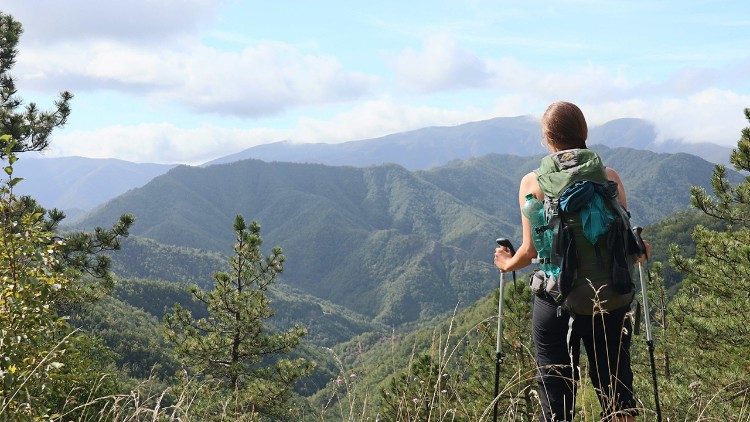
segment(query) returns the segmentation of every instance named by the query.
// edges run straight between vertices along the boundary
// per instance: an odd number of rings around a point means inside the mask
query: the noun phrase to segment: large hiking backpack
[[[595,152],[587,149],[574,149],[556,152],[544,158],[536,171],[538,183],[544,195],[544,211],[546,226],[531,228],[539,233],[543,232],[550,243],[545,256],[539,256],[537,260],[542,270],[532,274],[532,288],[536,293],[549,295],[563,308],[573,314],[590,315],[598,310],[612,310],[631,304],[635,291],[635,285],[632,278],[634,260],[644,252],[631,230],[630,215],[617,200],[617,183],[608,180],[600,158]]]

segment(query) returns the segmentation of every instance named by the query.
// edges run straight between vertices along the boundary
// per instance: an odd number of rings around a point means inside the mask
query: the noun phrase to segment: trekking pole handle
[[[509,239],[505,238],[497,238],[496,241],[497,245],[503,247],[509,248],[511,252],[511,256],[515,255],[516,251]],[[516,270],[512,271],[514,284],[515,286],[516,276]],[[503,273],[501,270],[501,274]]]
[[[649,257],[648,258],[647,250],[643,241],[642,236],[643,228],[639,226],[637,226],[632,229],[635,235],[638,245],[646,256],[647,261]]]
[[[500,238],[496,239],[496,244],[497,242],[498,246],[506,247],[511,250],[511,255],[515,255],[516,251],[509,239],[505,238]]]

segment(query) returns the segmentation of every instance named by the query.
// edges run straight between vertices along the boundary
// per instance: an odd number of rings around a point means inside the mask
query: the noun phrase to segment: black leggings
[[[574,374],[571,366],[579,368],[580,343],[582,339],[588,356],[590,378],[596,390],[604,415],[619,414],[636,414],[632,388],[633,375],[630,364],[630,347],[632,332],[630,318],[626,315],[630,308],[629,306],[595,316],[576,315],[573,321],[570,344],[571,350],[569,355],[567,338],[570,318],[569,314],[563,310],[558,317],[557,306],[550,300],[534,297],[532,324],[538,370],[537,377],[543,414],[539,416],[539,421],[572,421],[575,406],[576,382],[580,377],[577,369]]]

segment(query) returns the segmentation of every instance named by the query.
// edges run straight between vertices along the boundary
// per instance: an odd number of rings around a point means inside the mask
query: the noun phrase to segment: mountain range
[[[341,143],[302,143],[280,142],[260,145],[205,163],[204,165],[220,164],[252,158],[267,161],[283,161],[320,163],[330,165],[346,165],[363,166],[395,163],[410,169],[425,169],[445,164],[454,159],[463,159],[493,153],[502,153],[526,156],[539,154],[545,152],[540,143],[540,134],[539,123],[529,116],[496,118],[451,126],[428,127],[372,139],[358,140]]]
[[[495,238],[502,234],[518,240],[518,182],[522,175],[536,167],[541,158],[491,154],[427,170],[411,171],[393,164],[360,168],[247,160],[202,168],[180,166],[114,199],[90,213],[79,224],[80,229],[109,224],[126,211],[137,217],[132,233],[165,244],[228,253],[233,239],[231,226],[235,213],[260,221],[266,245],[282,245],[288,258],[283,280],[301,292],[337,304],[380,323],[398,325],[438,315],[461,303],[468,304],[484,294],[495,283],[496,273],[490,261]],[[606,164],[618,169],[628,194],[629,207],[637,224],[647,225],[689,205],[689,186],[707,186],[714,164],[689,154],[660,154],[635,149],[596,147]],[[742,176],[730,171],[731,179],[738,182]]]
[[[412,170],[429,168],[445,164],[454,159],[465,159],[492,153],[530,156],[545,153],[546,149],[542,146],[539,122],[531,116],[502,117],[462,124],[456,126],[430,127],[369,139],[334,144],[328,143],[294,143],[286,141],[260,145],[210,161],[203,165],[221,164],[252,158],[267,161],[284,161],[318,163],[332,165],[347,165],[362,166],[395,163]],[[587,144],[614,147],[627,147],[667,153],[684,152],[699,156],[714,163],[727,164],[731,148],[709,143],[690,143],[679,140],[660,140],[655,125],[645,119],[621,118],[590,128]]]
[[[279,142],[261,145],[208,162],[204,166],[226,163],[252,158],[268,161],[305,162],[338,165],[366,166],[394,163],[411,170],[426,169],[446,164],[454,159],[466,159],[492,153],[532,156],[543,153],[538,121],[528,116],[497,118],[448,127],[431,127],[370,139],[333,144],[320,143],[306,144]],[[73,157],[34,159],[24,158],[17,163],[17,174],[28,179],[19,185],[19,192],[31,194],[47,207],[56,207],[66,210],[71,217],[81,214],[130,189],[141,186],[153,178],[164,173],[175,165],[132,163],[120,160]],[[592,127],[589,134],[589,145],[601,144],[612,147],[628,147],[659,152],[684,152],[699,156],[714,163],[727,163],[731,149],[714,144],[696,144],[673,140],[659,140],[654,125],[646,120],[629,118],[613,120],[600,126]]]

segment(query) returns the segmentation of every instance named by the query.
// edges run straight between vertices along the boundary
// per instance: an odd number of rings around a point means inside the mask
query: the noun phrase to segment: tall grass
[[[339,373],[319,395],[322,400],[297,403],[285,420],[265,417],[252,410],[238,412],[233,394],[222,391],[211,381],[182,374],[171,386],[152,377],[135,385],[126,393],[97,397],[96,387],[91,391],[85,403],[76,403],[71,394],[64,407],[49,420],[66,421],[261,421],[267,420],[364,422],[369,421],[491,421],[495,401],[499,406],[499,421],[533,421],[540,412],[539,386],[535,378],[538,371],[529,339],[528,296],[527,289],[507,295],[503,348],[507,354],[502,364],[500,394],[493,398],[495,328],[497,319],[491,297],[476,309],[486,316],[478,321],[472,313],[454,311],[448,321],[433,328],[426,345],[415,342],[409,346],[408,358],[399,355],[404,346],[394,333],[379,346],[389,351],[390,376],[373,384],[367,379],[372,368],[365,360],[348,366],[332,349],[327,349],[337,364]],[[660,374],[660,391],[666,421],[730,421],[750,422],[750,389],[747,382],[729,382],[719,390],[705,391],[700,382],[688,382],[673,376],[668,380]],[[650,375],[643,339],[634,335],[631,348],[639,421],[655,421]],[[585,422],[617,420],[618,414],[601,414],[602,408],[589,378],[588,360],[581,358],[580,379],[575,380],[578,392],[574,419]],[[684,361],[690,357],[673,354],[672,361]],[[13,415],[3,415],[2,420],[13,419]]]

